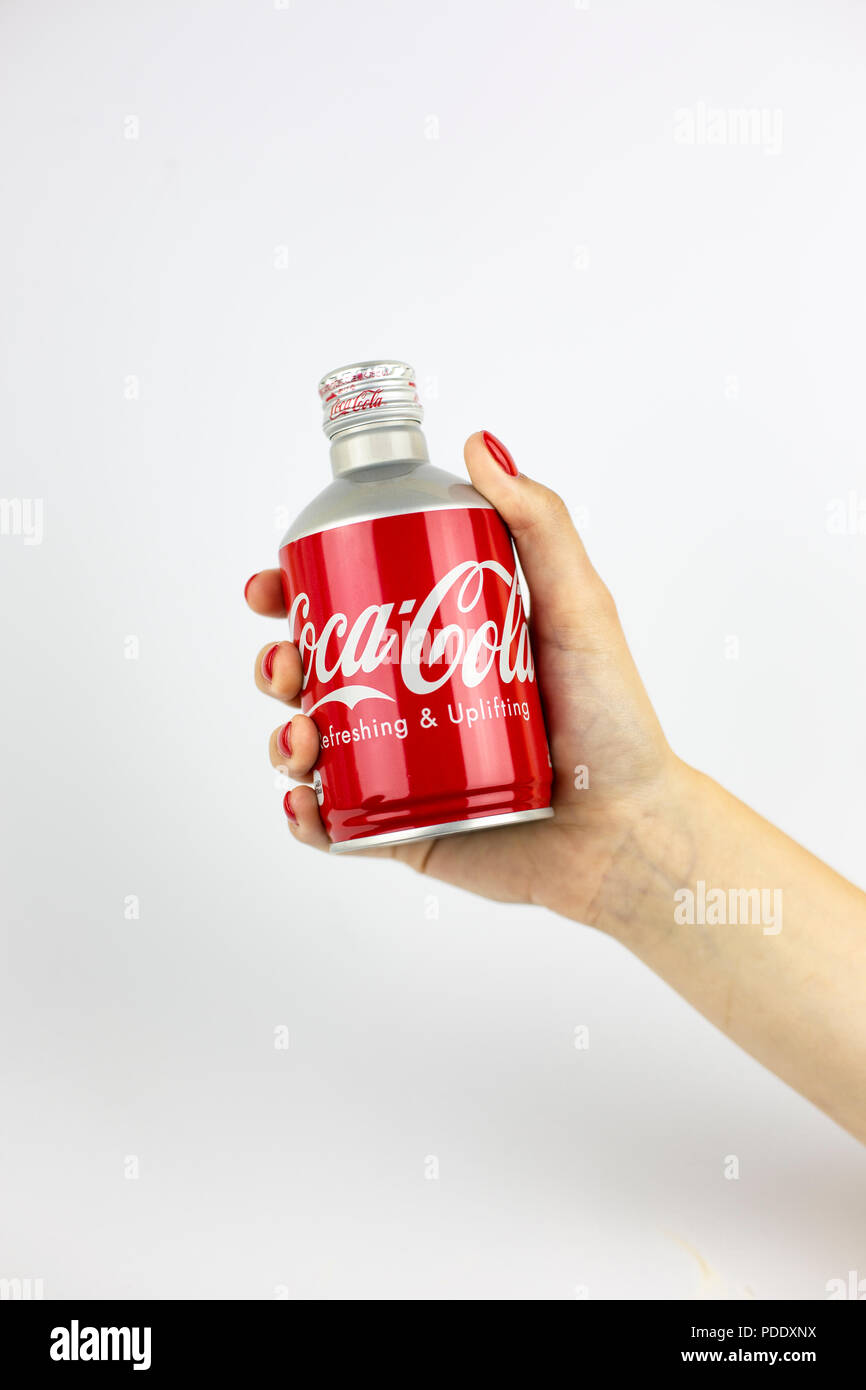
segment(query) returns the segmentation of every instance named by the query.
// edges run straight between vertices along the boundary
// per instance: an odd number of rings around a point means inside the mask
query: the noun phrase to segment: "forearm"
[[[662,808],[635,821],[617,851],[599,897],[596,925],[622,942],[735,1041],[859,1137],[866,1140],[866,896],[706,776],[678,763]]]

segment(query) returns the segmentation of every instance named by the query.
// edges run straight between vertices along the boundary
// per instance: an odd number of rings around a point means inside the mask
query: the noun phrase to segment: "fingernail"
[[[244,588],[244,597],[246,600],[249,588],[253,581],[257,577],[258,571],[249,578]]]
[[[512,477],[518,477],[519,471],[508,449],[493,434],[483,430],[482,437],[489,452],[505,473]]]
[[[279,649],[280,644],[278,643],[270,647],[265,654],[262,660],[261,667],[262,675],[268,682],[272,681],[274,668],[275,657]]]
[[[297,818],[292,808],[291,801],[291,791],[286,793],[283,802],[283,807],[287,818],[291,824],[297,824]]]
[[[285,757],[290,758],[292,754],[291,737],[291,720],[280,729],[278,736],[278,747]]]

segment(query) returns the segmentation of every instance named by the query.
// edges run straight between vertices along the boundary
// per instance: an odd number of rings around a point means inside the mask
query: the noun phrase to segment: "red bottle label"
[[[513,548],[507,529],[493,509],[469,508],[435,510],[350,523],[290,542],[279,553],[292,641],[298,645],[304,669],[301,709],[315,720],[322,742],[315,783],[326,829],[335,842],[548,807],[552,776],[542,713]]]

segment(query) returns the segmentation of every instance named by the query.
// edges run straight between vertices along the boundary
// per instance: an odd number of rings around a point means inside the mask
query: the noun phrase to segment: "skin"
[[[723,1032],[863,1141],[866,1136],[866,895],[703,774],[681,761],[670,749],[629,652],[612,597],[593,568],[561,498],[524,474],[512,478],[492,459],[479,432],[466,441],[465,458],[472,484],[495,506],[512,532],[532,598],[532,644],[545,706],[555,778],[554,819],[368,852],[402,861],[419,872],[498,901],[540,906],[609,934],[635,953]],[[675,892],[700,880],[710,889],[755,889],[782,890],[782,930],[765,931],[761,922],[693,926],[675,920]],[[290,719],[291,758],[278,745],[281,724],[270,737],[270,762],[300,784],[291,791],[292,833],[301,843],[323,850],[329,845],[310,780],[320,750],[316,725],[298,712]],[[269,682],[262,673],[262,659],[274,642],[262,647],[254,664],[257,688],[284,704],[297,707],[302,681],[301,659],[291,642],[280,643]],[[286,616],[277,569],[259,573],[247,586],[247,603],[257,613],[274,619]],[[575,789],[573,769],[580,764],[589,768],[589,787]]]

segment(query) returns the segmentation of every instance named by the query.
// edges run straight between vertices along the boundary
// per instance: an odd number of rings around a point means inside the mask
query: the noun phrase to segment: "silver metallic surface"
[[[551,806],[533,810],[471,819],[417,828],[331,844],[330,853],[344,853],[392,845],[478,830],[496,828],[518,823],[554,817],[554,810]]]
[[[398,422],[390,426],[344,431],[335,436],[331,444],[330,455],[332,472],[335,477],[340,477],[359,469],[385,463],[403,462],[410,463],[429,462],[427,447],[423,433],[419,427]]]
[[[330,439],[346,431],[380,428],[382,424],[399,422],[420,424],[423,414],[412,367],[403,362],[375,360],[352,364],[328,373],[321,380],[318,388],[324,411],[323,429]]]
[[[317,532],[389,516],[439,509],[472,508],[490,509],[490,505],[469,483],[427,462],[418,463],[410,459],[370,466],[338,476],[300,513],[281,540],[280,547]]]
[[[318,385],[325,409],[325,432],[331,439],[331,465],[334,478],[300,513],[281,540],[280,547],[317,532],[376,519],[431,510],[474,508],[489,509],[490,504],[466,481],[430,464],[425,437],[419,426],[423,411],[416,393],[413,369],[406,363],[373,361],[355,364],[327,374]],[[382,399],[356,411],[353,405],[359,398]]]

